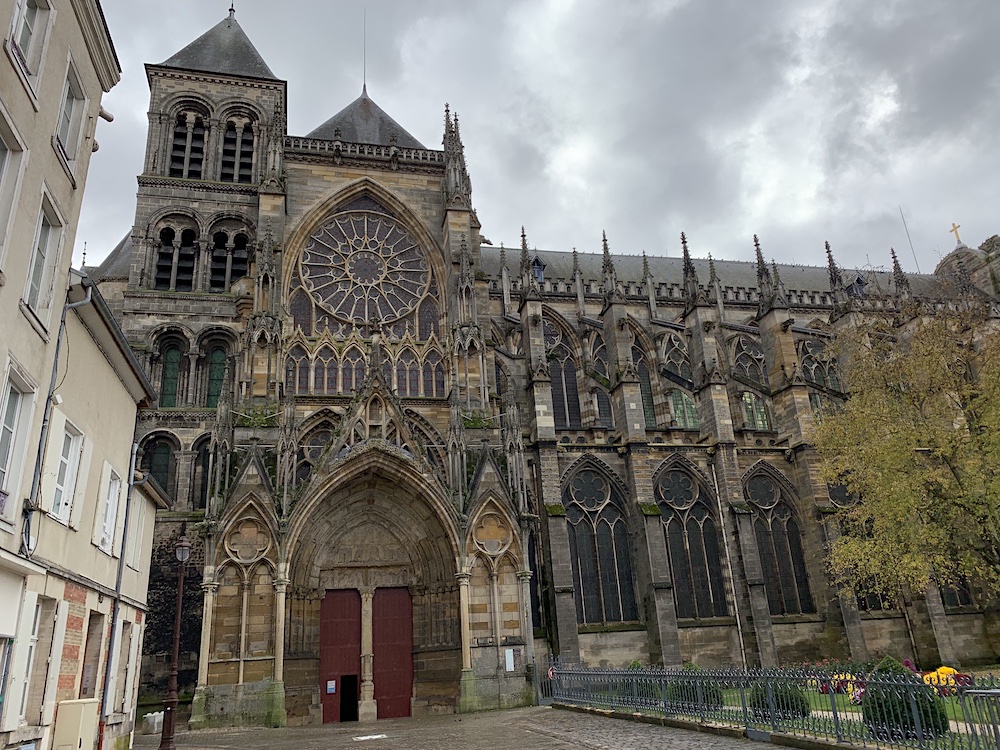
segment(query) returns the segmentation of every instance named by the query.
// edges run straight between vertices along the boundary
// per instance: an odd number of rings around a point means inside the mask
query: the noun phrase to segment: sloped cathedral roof
[[[336,131],[340,131],[339,140],[350,142],[388,146],[394,136],[397,147],[422,149],[426,148],[401,126],[369,97],[365,84],[361,94],[357,99],[307,135],[308,138],[331,140],[337,139]]]
[[[279,80],[270,69],[235,19],[235,14],[231,11],[228,17],[165,61],[160,65],[167,67],[264,79]]]

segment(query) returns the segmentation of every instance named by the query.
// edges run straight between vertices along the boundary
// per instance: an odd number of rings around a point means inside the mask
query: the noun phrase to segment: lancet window
[[[223,388],[227,355],[226,349],[219,344],[210,349],[208,356],[206,386],[205,406],[209,408],[216,408]]]
[[[210,259],[209,290],[213,292],[228,292],[232,283],[243,277],[247,274],[249,258],[249,239],[247,235],[241,232],[233,235],[230,242],[230,235],[220,230],[213,235],[213,244]]]
[[[420,397],[420,366],[412,350],[406,349],[398,355],[396,363],[396,389],[399,397]]]
[[[156,257],[154,276],[154,288],[158,290],[181,291],[192,291],[194,282],[196,253],[196,241],[197,235],[194,229],[188,228],[180,232],[179,243],[176,230],[171,227],[164,227],[159,234],[159,246]]]
[[[672,412],[673,424],[676,428],[695,430],[700,428],[700,422],[697,407],[692,397],[686,391],[675,389],[670,392],[669,400]]]
[[[665,473],[658,479],[655,490],[663,524],[675,596],[677,616],[681,618],[702,618],[728,615],[728,611],[722,566],[724,540],[721,536],[711,498],[700,484],[686,471],[673,470]]]
[[[178,406],[180,400],[181,382],[182,378],[181,363],[183,356],[181,344],[175,341],[168,341],[162,347],[160,353],[161,366],[160,373],[159,406],[163,408],[172,408]]]
[[[740,396],[743,413],[745,429],[764,431],[770,430],[770,422],[766,406],[764,401],[758,394],[748,391],[744,391]]]
[[[657,424],[650,370],[645,353],[637,341],[632,347],[631,355],[638,376],[646,429],[656,429]]]
[[[581,427],[581,422],[576,363],[568,347],[560,343],[549,354],[549,361],[554,420],[556,429],[577,429]]]
[[[628,532],[621,499],[607,478],[593,469],[585,468],[577,472],[564,490],[563,501],[567,517],[578,623],[599,624],[638,620],[638,610],[634,587]]]
[[[614,427],[613,414],[608,391],[609,381],[608,355],[603,337],[598,335],[594,337],[592,352],[592,365],[595,372],[598,376],[598,384],[594,390],[595,407],[597,416],[596,427],[609,429]]]
[[[179,447],[168,437],[162,434],[151,438],[143,445],[142,459],[140,465],[144,471],[148,472],[168,497],[174,498],[174,485],[176,469],[175,450]]]
[[[308,354],[302,346],[296,345],[290,350],[286,366],[286,393],[291,394],[307,394],[310,389],[309,383],[311,364]]]
[[[361,352],[356,349],[350,349],[345,356],[343,360],[342,375],[343,380],[342,391],[345,394],[351,394],[362,386],[365,376],[366,365],[364,357]]]
[[[754,515],[753,524],[763,570],[769,608],[772,615],[812,613],[815,609],[809,587],[800,529],[791,505],[777,481],[765,473],[757,473],[746,480],[745,495],[751,506]]]
[[[332,347],[324,346],[319,349],[314,358],[313,390],[316,395],[335,395],[338,390],[338,362]]]
[[[445,375],[443,359],[440,353],[435,350],[431,350],[425,355],[423,366],[424,396],[432,398],[441,398],[445,397]]]

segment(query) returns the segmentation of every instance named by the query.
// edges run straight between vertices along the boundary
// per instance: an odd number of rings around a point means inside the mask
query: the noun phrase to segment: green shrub
[[[723,704],[723,693],[722,688],[717,681],[711,678],[699,678],[694,676],[702,670],[692,663],[686,663],[683,668],[680,676],[669,676],[667,680],[664,698],[667,704],[680,704],[687,708],[720,708]],[[690,676],[682,676],[686,672]]]
[[[915,739],[921,733],[924,739],[939,737],[950,729],[944,703],[932,687],[924,684],[920,677],[892,658],[886,656],[869,676],[862,702],[862,711],[865,724],[872,735],[880,740]],[[879,678],[892,681],[889,683],[881,683]],[[916,730],[919,717],[920,732]]]
[[[808,717],[811,712],[809,701],[804,689],[797,684],[783,681],[772,680],[767,682],[757,682],[752,685],[749,691],[748,698],[749,709],[754,719],[761,722],[772,722],[772,701],[773,699],[774,713],[773,719],[780,720],[796,719]],[[772,699],[769,699],[769,685]]]

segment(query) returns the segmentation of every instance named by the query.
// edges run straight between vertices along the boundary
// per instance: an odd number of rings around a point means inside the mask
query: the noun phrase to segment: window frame
[[[116,556],[115,541],[117,534],[118,519],[122,488],[122,477],[110,464],[106,464],[107,478],[102,484],[101,493],[101,500],[98,513],[95,519],[95,527],[94,542],[99,549],[110,556]]]
[[[28,149],[22,137],[14,126],[12,118],[3,101],[0,99],[0,141],[6,153],[0,164],[0,269],[4,265],[8,235],[10,231],[17,201],[21,188]]]
[[[52,138],[52,145],[69,177],[75,186],[74,167],[80,153],[83,136],[83,125],[88,107],[89,101],[75,64],[70,56],[68,61],[55,131]]]
[[[17,391],[19,399],[10,433],[6,456],[0,458],[6,465],[2,471],[3,475],[0,479],[0,492],[7,493],[0,503],[0,523],[13,524],[16,518],[17,503],[12,499],[18,498],[23,475],[23,463],[27,442],[27,437],[33,413],[37,386],[29,380],[13,360],[9,358],[3,382],[3,388],[0,392],[0,425],[5,424],[11,390]],[[0,445],[2,445],[2,434],[0,434]]]
[[[46,191],[43,191],[34,236],[25,285],[21,300],[24,308],[29,311],[43,328],[47,328],[53,306],[56,273],[65,235],[65,222]],[[37,255],[40,249],[43,225],[48,227],[45,236],[45,253],[42,257],[40,267]],[[36,292],[32,294],[32,290],[36,285],[36,269],[38,274]]]
[[[22,679],[22,687],[18,709],[18,722],[21,726],[27,723],[27,710],[30,697],[30,687],[35,658],[37,654],[43,606],[43,601],[40,596],[35,599],[34,606],[34,611],[31,629],[28,635],[26,646],[27,650],[26,665]]]
[[[80,474],[84,444],[84,434],[74,425],[67,420],[61,433],[62,443],[58,455],[58,465],[55,476],[55,483],[50,511],[50,515],[64,523],[69,524],[71,517]]]
[[[4,47],[23,86],[35,110],[39,111],[40,105],[37,95],[52,26],[56,15],[56,9],[52,7],[52,0],[17,0],[8,36],[4,43]],[[29,3],[33,3],[36,10],[33,27],[26,49],[22,41]]]

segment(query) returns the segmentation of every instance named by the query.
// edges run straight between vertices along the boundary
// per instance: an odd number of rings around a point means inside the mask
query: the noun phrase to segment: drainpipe
[[[743,670],[747,671],[748,667],[739,602],[739,593],[736,589],[736,580],[727,535],[726,515],[723,506],[714,460],[710,462],[717,501],[723,537],[723,543],[732,590],[734,596],[733,600]]]
[[[85,298],[75,303],[67,302],[63,308],[56,343],[49,387],[43,413],[43,417],[31,487],[23,512],[23,526],[20,553],[29,559],[33,553],[33,547],[30,542],[31,536],[31,514],[40,508],[38,495],[40,491],[40,482],[43,469],[44,455],[58,373],[59,355],[65,332],[66,321],[69,311],[89,304],[92,300],[93,288],[87,285]],[[80,278],[87,278],[84,274]]]
[[[115,591],[112,610],[112,621],[105,664],[102,694],[99,715],[99,724],[97,745],[96,750],[102,750],[104,742],[112,663],[118,630],[118,622],[121,606],[121,593],[124,569],[126,564],[126,555],[133,488],[148,481],[149,475],[145,475],[139,481],[135,481],[138,447],[138,442],[133,442],[131,449],[129,471],[129,481],[126,492],[123,537],[119,556]]]

